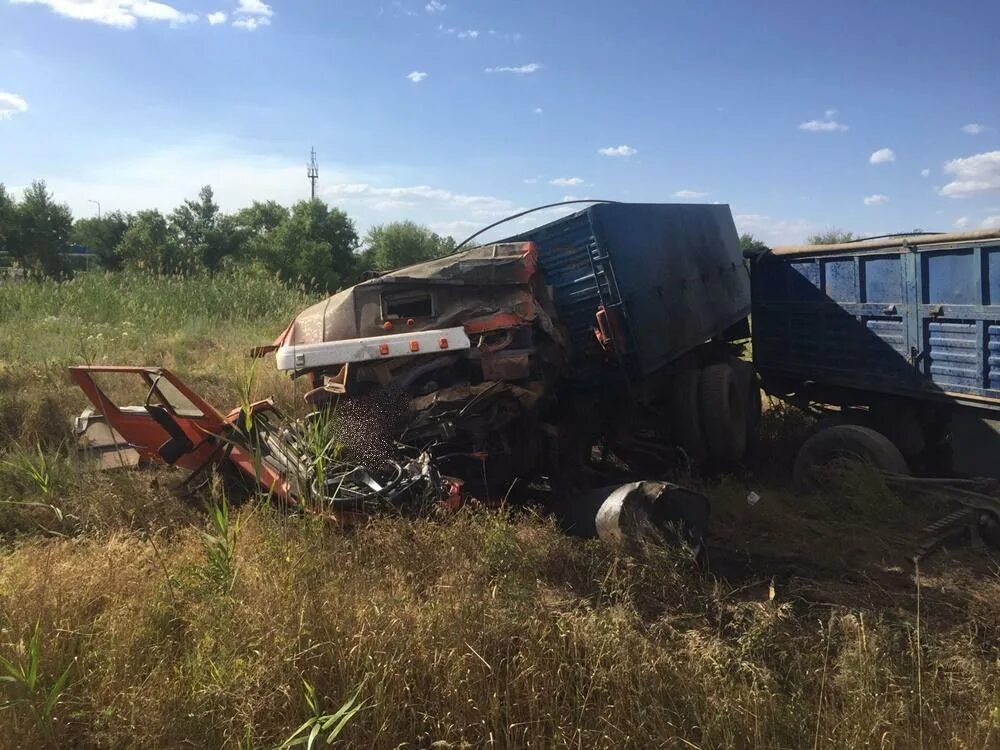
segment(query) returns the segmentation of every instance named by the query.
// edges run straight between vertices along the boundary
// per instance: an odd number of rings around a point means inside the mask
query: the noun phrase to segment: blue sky
[[[755,2],[430,0],[0,0],[0,180],[15,189],[41,177],[80,216],[102,209],[171,208],[209,182],[226,210],[268,197],[287,203],[308,196],[305,165],[311,145],[319,152],[321,197],[351,213],[362,227],[408,217],[458,237],[517,209],[574,196],[657,202],[685,201],[729,203],[740,228],[772,242],[797,241],[812,232],[833,226],[871,234],[920,228],[942,230],[1000,225],[1000,2]]]

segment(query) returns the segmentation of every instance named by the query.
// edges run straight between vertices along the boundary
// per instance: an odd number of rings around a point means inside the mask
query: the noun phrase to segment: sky
[[[361,231],[374,224],[410,218],[458,239],[517,210],[571,198],[730,204],[739,230],[774,244],[800,241],[812,233],[834,227],[862,234],[1000,227],[1000,56],[997,52],[1000,2],[887,0],[881,2],[596,0],[0,0],[0,182],[16,190],[39,178],[80,217],[110,210],[171,209],[209,183],[225,211],[270,198],[288,204],[309,196],[306,163],[314,146],[319,160],[318,196],[354,216]]]

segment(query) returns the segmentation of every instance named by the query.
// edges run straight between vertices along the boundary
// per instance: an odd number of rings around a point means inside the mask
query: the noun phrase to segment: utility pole
[[[99,201],[97,200],[92,199],[88,199],[88,201],[97,205],[97,217],[100,221],[101,217],[101,205]]]
[[[319,175],[318,162],[317,163],[315,148],[313,147],[311,151],[311,158],[310,162],[307,166],[307,175],[311,184],[311,197],[314,201],[316,198],[316,184]]]

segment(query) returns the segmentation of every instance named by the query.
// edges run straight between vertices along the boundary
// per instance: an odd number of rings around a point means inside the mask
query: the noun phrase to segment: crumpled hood
[[[279,345],[298,345],[377,336],[385,334],[463,326],[470,334],[533,322],[541,310],[535,294],[542,287],[537,272],[537,254],[533,243],[507,243],[479,247],[391,272],[341,291],[301,312],[274,344]],[[427,308],[411,315],[393,314],[394,300],[416,300]],[[415,309],[401,304],[399,310]]]

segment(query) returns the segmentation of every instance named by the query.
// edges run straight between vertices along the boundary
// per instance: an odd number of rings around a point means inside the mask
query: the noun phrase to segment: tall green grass
[[[84,273],[66,281],[0,282],[0,360],[21,365],[59,360],[102,360],[135,352],[163,352],[164,346],[181,345],[194,339],[210,339],[213,346],[238,344],[259,336],[274,337],[295,314],[314,299],[298,289],[291,288],[256,270],[241,273],[184,277],[159,277],[137,273]]]
[[[245,273],[161,278],[135,273],[85,273],[66,281],[0,282],[0,451],[12,443],[57,445],[68,436],[68,421],[88,403],[67,375],[67,367],[77,364],[162,365],[174,369],[221,409],[234,407],[252,364],[246,356],[252,346],[270,343],[302,308],[315,301],[301,290],[287,286],[257,271]],[[270,366],[257,368],[255,397],[274,394],[284,405],[293,406],[297,403],[290,381]]]
[[[913,509],[872,477],[854,471],[825,499],[797,497],[785,475],[807,426],[795,412],[769,413],[758,462],[746,476],[703,485],[713,502],[712,535],[745,557],[708,575],[675,551],[651,549],[632,555],[565,537],[542,516],[470,509],[421,519],[377,518],[350,533],[317,519],[291,518],[257,502],[237,509],[211,496],[185,500],[171,493],[169,469],[90,473],[73,456],[70,422],[87,402],[66,376],[66,366],[80,362],[169,365],[221,408],[270,394],[294,410],[302,395],[266,359],[251,369],[244,350],[272,339],[310,298],[258,275],[163,279],[121,274],[0,286],[0,666],[12,680],[0,679],[0,747],[268,747],[333,738],[335,746],[387,748],[569,747],[619,748],[996,747],[1000,738],[1000,578],[985,551],[942,557],[922,570],[919,620],[911,571],[888,536],[912,523]],[[751,507],[745,500],[750,488],[763,498]]]

